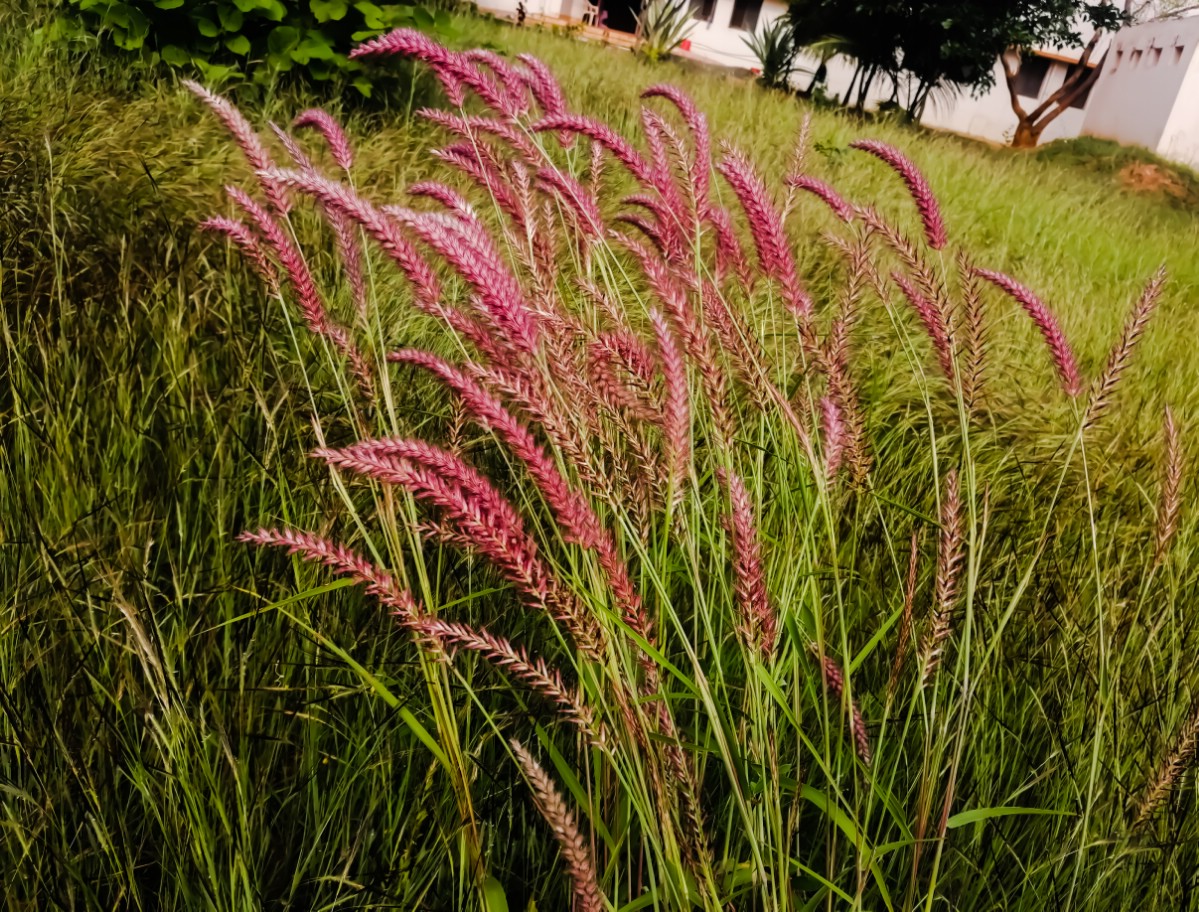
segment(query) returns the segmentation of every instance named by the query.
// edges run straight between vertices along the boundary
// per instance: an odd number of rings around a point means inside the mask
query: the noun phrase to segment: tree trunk
[[[1097,30],[1088,43],[1075,67],[1074,75],[1064,81],[1061,87],[1054,92],[1032,112],[1026,111],[1020,102],[1016,88],[1016,80],[1020,66],[1020,57],[1017,53],[1015,65],[1010,65],[1006,54],[1000,60],[1009,92],[1012,108],[1018,119],[1018,124],[1011,145],[1017,148],[1031,148],[1036,146],[1044,129],[1095,83],[1104,67],[1107,50],[1094,68],[1089,66],[1090,60],[1103,33]]]
[[[921,79],[915,91],[909,100],[909,105],[906,113],[909,121],[914,123],[918,123],[922,117],[925,105],[929,94],[933,88],[933,84],[924,79]]]
[[[827,63],[823,58],[815,72],[807,90],[807,95],[811,96],[814,92],[817,86],[825,82],[827,78]]]
[[[857,64],[849,85],[845,94],[843,104],[848,107],[853,96],[855,86],[864,69],[864,65],[860,60]]]
[[[878,68],[877,65],[871,65],[864,76],[859,90],[856,108],[857,112],[863,112],[868,94],[877,73]]]
[[[1011,143],[1013,148],[1035,148],[1039,142],[1044,125],[1034,125],[1028,118],[1020,118]]]

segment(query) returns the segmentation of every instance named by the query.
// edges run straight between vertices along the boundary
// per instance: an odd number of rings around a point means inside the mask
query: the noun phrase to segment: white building
[[[1153,22],[1125,29],[1116,34],[1099,79],[1091,92],[1081,133],[1146,147],[1169,159],[1199,167],[1199,46],[1199,16],[1170,21]]]
[[[1104,67],[1096,83],[1045,128],[1040,142],[1088,134],[1145,147],[1173,160],[1199,167],[1199,15],[1131,26],[1100,40],[1088,65]],[[779,0],[693,0],[696,23],[681,54],[713,64],[752,70],[759,64],[744,41],[756,30],[786,13],[788,4]],[[928,126],[997,142],[1009,142],[1017,125],[1001,63],[995,62],[994,86],[977,98],[968,93],[933,93],[926,106],[923,121]],[[1058,89],[1079,64],[1082,47],[1041,49],[1024,57],[1016,78],[1016,90],[1022,107],[1030,113]],[[591,0],[598,3],[598,28],[611,33],[633,33],[642,0]],[[527,15],[555,21],[581,21],[589,9],[589,0],[524,0]],[[836,58],[828,62],[824,91],[842,99],[850,89],[856,67],[852,60]],[[805,89],[821,61],[800,53],[794,83]],[[869,108],[890,99],[894,91],[888,80],[876,80],[866,101]],[[478,0],[481,8],[508,16],[515,15],[519,0]],[[1092,36],[1083,29],[1083,43]]]
[[[744,42],[756,29],[787,13],[787,3],[782,0],[692,0],[695,11],[695,24],[681,55],[724,66],[751,69],[757,65],[757,60]],[[636,27],[635,18],[641,7],[641,0],[592,0],[599,8],[597,27],[616,33],[633,33]],[[588,7],[588,0],[523,0],[527,16],[555,22],[582,22]],[[480,9],[508,17],[515,16],[519,0],[477,0]]]

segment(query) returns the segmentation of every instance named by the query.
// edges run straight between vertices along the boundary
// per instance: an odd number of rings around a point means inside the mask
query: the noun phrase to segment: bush
[[[781,17],[764,26],[749,38],[742,39],[759,61],[761,72],[757,82],[769,89],[791,90],[790,82],[797,50],[794,43],[790,24],[786,17]]]
[[[638,50],[653,62],[669,57],[688,37],[696,26],[689,0],[647,0],[637,18]]]
[[[985,908],[1141,908],[1154,887],[1185,897],[1199,832],[1177,783],[1195,754],[1199,720],[1178,667],[1195,627],[1179,427],[1167,409],[1150,468],[1108,436],[1125,377],[1164,286],[1161,273],[1146,285],[1099,375],[1087,378],[1052,310],[1026,286],[951,249],[938,202],[917,167],[894,147],[867,140],[852,145],[893,169],[911,193],[912,229],[867,204],[853,205],[812,173],[802,140],[777,201],[751,161],[730,147],[714,163],[707,119],[677,88],[647,89],[679,115],[642,114],[649,156],[602,122],[568,111],[562,90],[537,60],[455,53],[405,30],[367,44],[364,53],[409,55],[430,64],[452,99],[479,98],[482,115],[426,112],[455,141],[440,153],[446,178],[410,187],[418,208],[372,202],[352,187],[350,145],[335,123],[315,117],[337,168],[326,175],[298,148],[284,169],[238,115],[206,96],[252,161],[262,202],[233,189],[240,220],[214,219],[206,227],[226,235],[314,335],[343,379],[343,404],[315,421],[313,458],[329,467],[344,510],[312,532],[282,526],[247,531],[244,542],[296,554],[364,587],[411,637],[426,693],[394,696],[383,678],[349,658],[365,690],[381,693],[428,749],[456,806],[433,825],[485,910],[508,907],[487,842],[524,846],[533,869],[555,849],[567,877],[547,877],[538,907],[599,909]],[[341,264],[326,293],[289,226],[304,201],[325,220]],[[1016,378],[987,339],[1012,314],[1026,315],[1043,357],[1039,372]],[[834,256],[835,292],[817,297],[801,279],[787,218],[802,206],[807,248],[823,243]],[[484,810],[476,791],[505,797],[519,770],[546,825],[540,841],[523,832],[516,808]],[[709,183],[719,173],[745,217],[740,229]],[[1036,389],[1045,406],[1023,409],[1018,386]],[[383,308],[401,300],[421,324]]]
[[[378,4],[363,0],[160,0],[67,0],[68,8],[88,31],[154,63],[161,61],[173,67],[197,67],[210,82],[247,75],[261,82],[294,70],[320,81],[344,74],[363,95],[371,94],[373,80],[362,64],[346,56],[353,45],[397,27],[409,25],[448,40],[456,35],[451,15],[444,9],[433,10],[421,5]],[[55,36],[78,35],[80,27],[67,18],[52,26]]]

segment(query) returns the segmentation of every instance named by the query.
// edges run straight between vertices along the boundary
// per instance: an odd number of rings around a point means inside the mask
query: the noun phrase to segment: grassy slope
[[[245,173],[221,131],[174,85],[131,77],[98,59],[77,63],[19,45],[0,57],[0,172],[6,205],[0,216],[0,296],[4,330],[0,590],[7,592],[0,636],[0,766],[4,894],[7,907],[311,908],[333,901],[458,907],[443,880],[433,902],[424,891],[439,871],[428,860],[454,856],[434,821],[441,792],[419,747],[378,701],[360,699],[357,679],[303,630],[308,625],[387,677],[401,700],[411,652],[370,607],[341,592],[293,605],[299,624],[274,612],[231,623],[260,604],[242,594],[252,576],[251,561],[230,536],[262,518],[286,515],[314,527],[325,509],[318,472],[299,458],[310,438],[284,323],[243,271],[193,231],[196,220],[223,207],[220,185]],[[908,205],[902,188],[873,159],[843,150],[855,135],[879,136],[909,149],[940,193],[950,226],[983,264],[1013,272],[1051,300],[1090,372],[1096,372],[1141,281],[1164,259],[1174,275],[1171,289],[1123,395],[1147,404],[1126,434],[1139,444],[1157,427],[1160,403],[1173,402],[1187,423],[1199,414],[1190,340],[1199,328],[1189,304],[1199,283],[1195,216],[1160,201],[1117,192],[1108,178],[958,141],[817,113],[817,172],[851,195],[897,211]],[[577,107],[632,130],[638,90],[658,80],[684,81],[722,135],[747,148],[767,173],[779,174],[802,113],[795,103],[722,76],[641,64],[628,54],[472,22],[470,40],[539,54],[557,70]],[[386,201],[427,168],[423,152],[436,138],[399,112],[351,121],[370,195]],[[1008,317],[996,342],[1028,362],[1033,378],[1017,392],[1035,407],[1052,382],[1047,362],[1026,321],[1006,303]],[[293,591],[324,577],[300,570],[256,583],[259,591]],[[283,92],[265,114],[284,121],[311,101]],[[504,792],[479,783],[483,811],[509,806]],[[522,857],[512,881],[538,882],[537,865]]]

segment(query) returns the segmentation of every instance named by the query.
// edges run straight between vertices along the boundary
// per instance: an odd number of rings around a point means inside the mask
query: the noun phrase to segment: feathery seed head
[[[851,148],[862,150],[880,159],[898,173],[906,185],[919,211],[928,245],[935,250],[943,248],[948,240],[938,201],[924,176],[911,160],[896,148],[881,142],[869,140],[858,140],[850,144]]]
[[[325,139],[335,163],[347,173],[351,170],[353,163],[353,152],[347,136],[339,123],[328,113],[319,109],[310,109],[303,112],[293,120],[293,126],[297,128],[311,127],[319,131]]]

